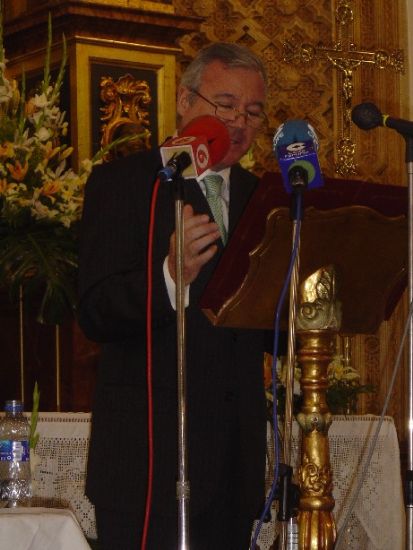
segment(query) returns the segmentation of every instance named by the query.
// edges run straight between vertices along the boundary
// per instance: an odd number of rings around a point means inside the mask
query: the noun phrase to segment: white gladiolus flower
[[[44,114],[40,111],[36,111],[28,118],[33,121],[36,126],[38,125],[43,115]]]
[[[49,140],[51,136],[50,133],[50,132],[47,128],[43,127],[41,127],[36,133],[36,135],[41,142],[45,142]]]
[[[42,204],[40,200],[36,200],[32,205],[31,211],[35,219],[46,219],[44,218],[51,219],[56,218],[57,214],[58,216],[58,212],[56,209],[52,209]]]
[[[34,105],[39,109],[41,109],[45,108],[48,104],[48,99],[45,93],[40,94],[42,95],[35,94],[33,101]]]

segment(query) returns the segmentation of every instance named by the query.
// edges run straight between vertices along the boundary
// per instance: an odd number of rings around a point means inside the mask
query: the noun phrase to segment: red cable
[[[153,473],[154,454],[153,449],[153,407],[152,384],[152,285],[152,272],[153,240],[156,200],[160,182],[158,177],[154,186],[151,202],[148,237],[147,258],[147,289],[146,312],[146,332],[147,354],[146,369],[147,367],[147,396],[148,400],[147,404],[148,414],[148,472],[147,491],[144,523],[141,544],[141,550],[145,550],[149,528],[152,497]]]

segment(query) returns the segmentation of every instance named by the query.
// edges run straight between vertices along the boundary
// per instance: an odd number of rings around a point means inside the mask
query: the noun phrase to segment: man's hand
[[[204,214],[198,215],[195,214],[191,205],[185,205],[183,209],[184,226],[183,265],[183,276],[185,285],[189,284],[195,280],[204,264],[205,264],[211,259],[218,249],[217,245],[213,243],[220,237],[220,233],[217,224],[209,220],[209,216]],[[168,257],[168,268],[171,276],[176,284],[176,237],[174,232],[170,239],[170,245]]]

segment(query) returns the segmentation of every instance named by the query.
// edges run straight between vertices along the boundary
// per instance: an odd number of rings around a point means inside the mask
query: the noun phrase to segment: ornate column
[[[334,501],[332,494],[332,473],[330,463],[328,433],[332,418],[326,402],[327,376],[327,368],[332,359],[335,348],[336,335],[340,324],[341,312],[335,296],[335,274],[333,266],[320,269],[303,282],[300,288],[299,307],[297,318],[298,361],[302,371],[301,386],[303,397],[302,411],[296,416],[302,431],[302,449],[301,464],[298,471],[298,482],[300,490],[299,513],[298,517],[300,549],[323,550],[332,549],[336,538],[336,529],[333,515]]]

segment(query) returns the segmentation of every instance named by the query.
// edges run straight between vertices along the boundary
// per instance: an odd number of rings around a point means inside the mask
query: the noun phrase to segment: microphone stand
[[[186,352],[185,293],[183,274],[184,237],[183,232],[184,179],[179,175],[174,179],[175,187],[176,267],[176,300],[177,322],[177,378],[178,400],[178,478],[176,486],[178,505],[178,550],[189,550],[189,507],[190,485],[188,477],[187,457],[188,453],[187,446],[187,420],[186,397]]]
[[[413,550],[413,320],[411,316],[409,322],[408,359],[408,459],[405,486],[406,518],[406,550]],[[409,135],[404,135],[406,143],[406,153],[405,158],[407,171],[408,185],[408,285],[408,291],[409,303],[412,303],[413,297],[413,137]]]
[[[184,179],[182,175],[183,170],[192,163],[188,153],[184,152],[172,159],[170,163],[172,169],[168,171],[168,165],[160,174],[161,179],[169,183],[173,183],[175,199],[175,221],[176,255],[175,269],[176,277],[176,295],[177,329],[176,335],[177,345],[177,396],[178,428],[177,432],[178,442],[178,480],[176,484],[176,495],[178,503],[178,545],[177,550],[189,550],[189,509],[190,487],[188,476],[187,414],[186,373],[185,289],[183,272],[184,242],[183,212],[184,200]]]
[[[292,272],[290,287],[288,334],[288,345],[285,412],[283,450],[284,464],[280,464],[279,501],[279,510],[276,518],[281,522],[279,549],[298,550],[298,532],[296,522],[297,511],[299,495],[298,488],[292,481],[291,452],[294,374],[295,364],[295,340],[296,330],[295,325],[299,279],[300,231],[300,222],[302,218],[302,203],[303,193],[308,183],[308,174],[302,167],[298,167],[289,174],[290,181],[293,191],[292,195],[291,216],[293,223],[293,243],[296,243],[297,250]]]
[[[382,114],[378,108],[373,103],[363,103],[352,109],[352,121],[363,130],[369,130],[378,126],[385,126],[396,130],[404,137],[406,144],[405,157],[408,185],[408,296],[409,302],[408,337],[408,427],[407,438],[408,448],[407,467],[405,483],[406,529],[406,550],[413,550],[413,319],[410,313],[413,296],[413,122],[394,118]]]

